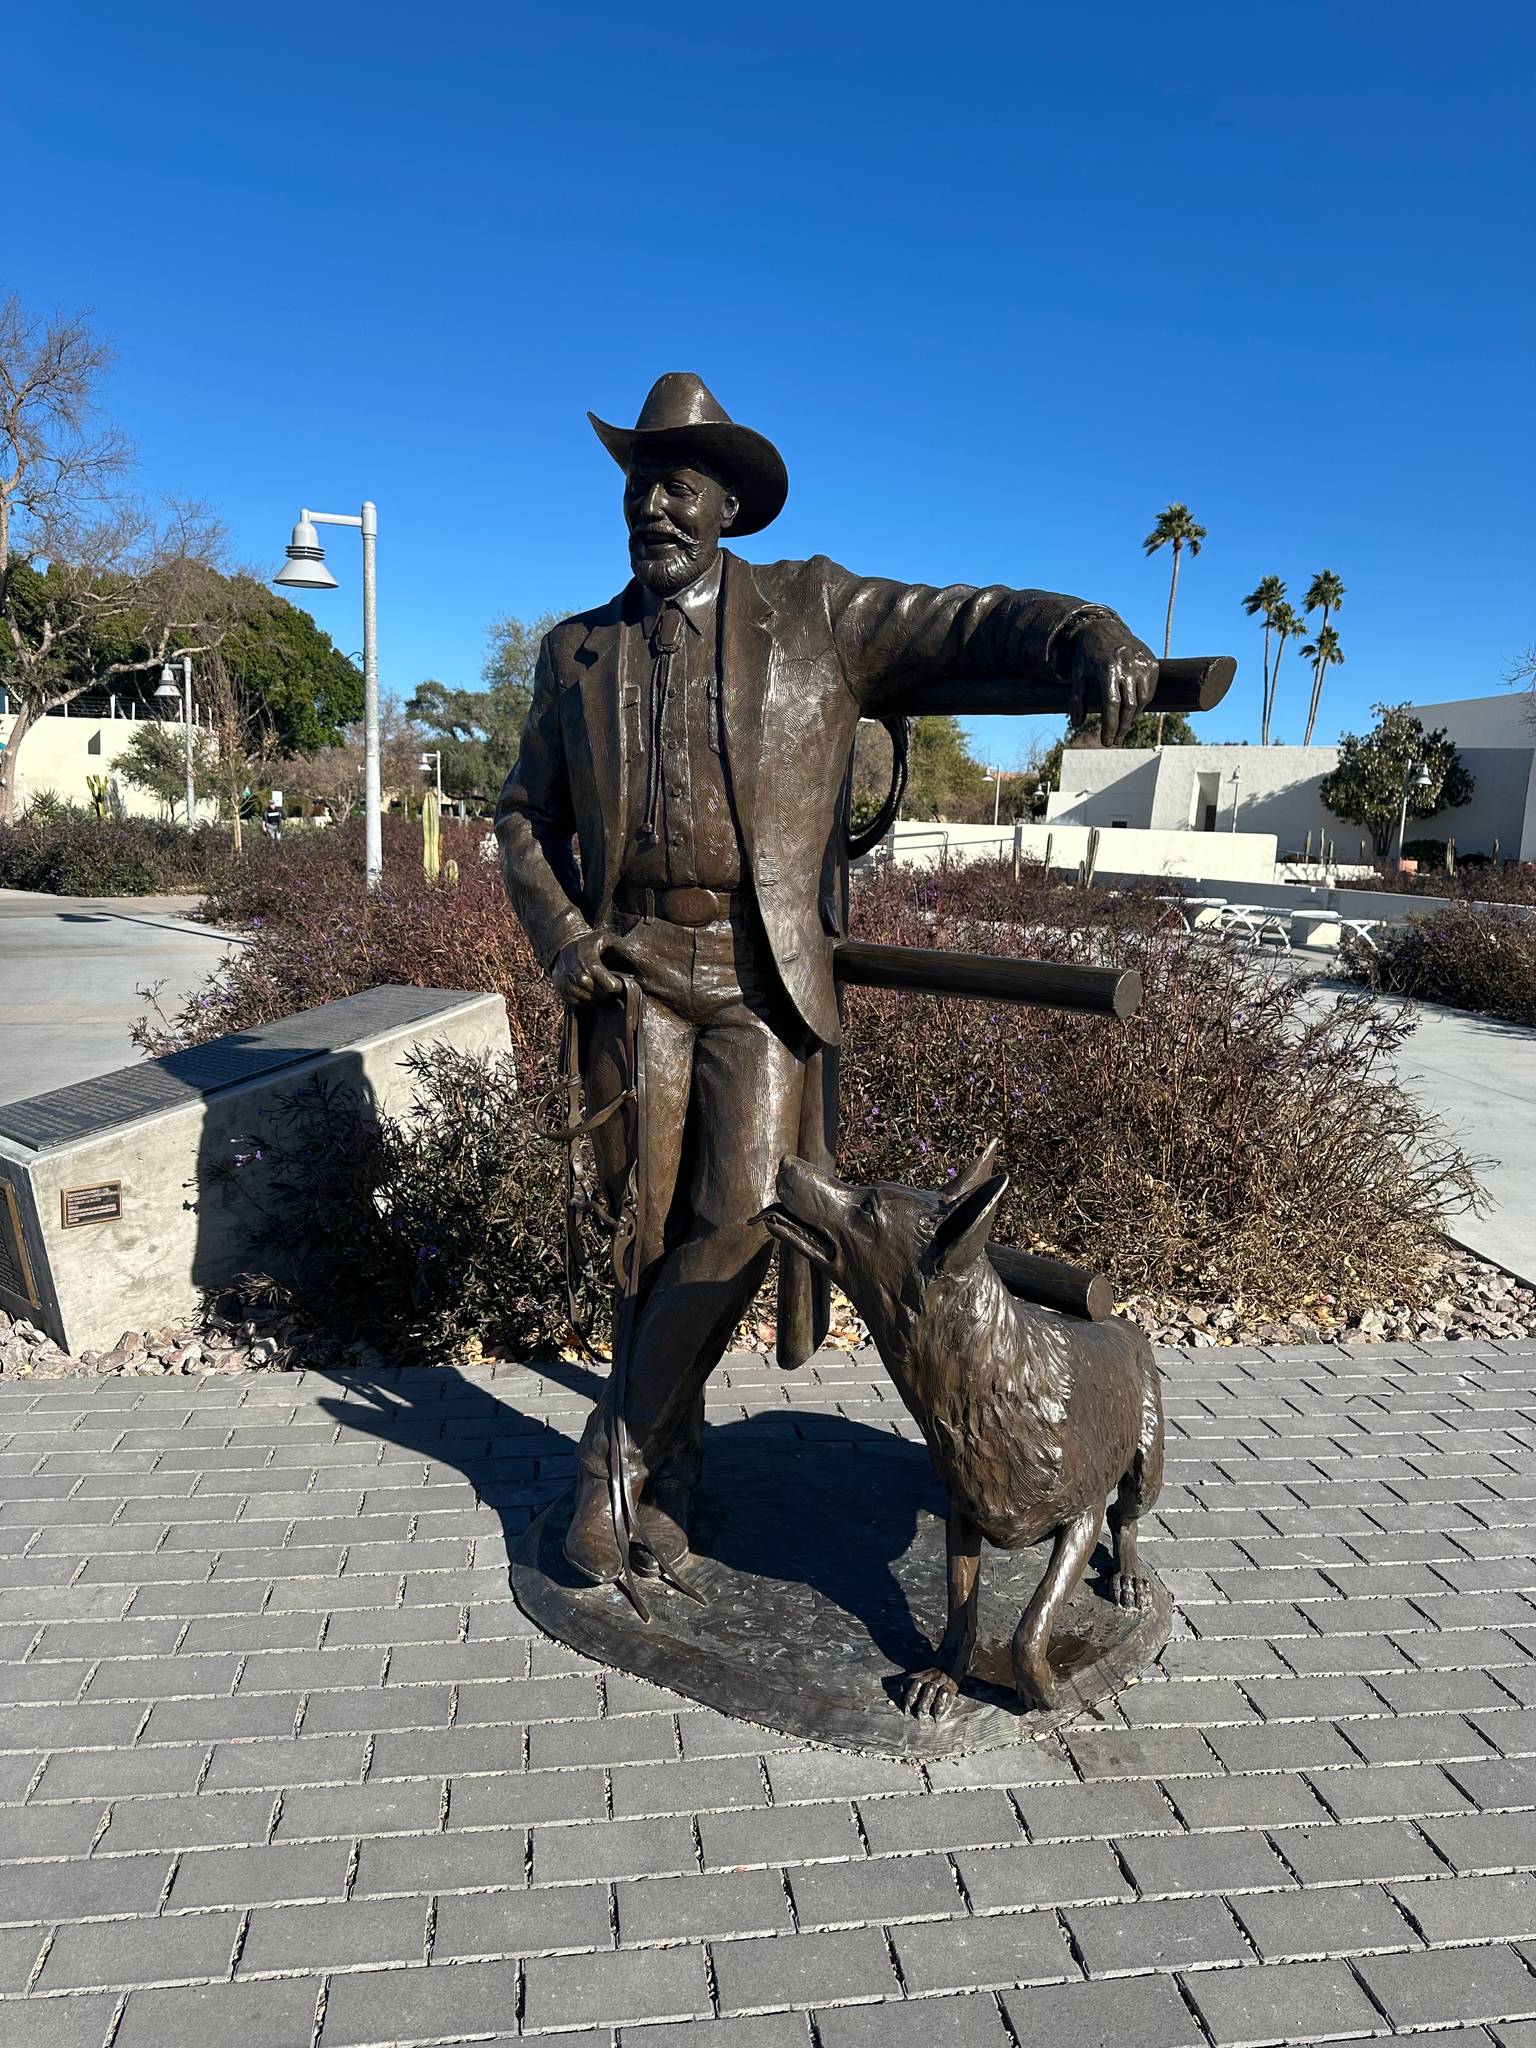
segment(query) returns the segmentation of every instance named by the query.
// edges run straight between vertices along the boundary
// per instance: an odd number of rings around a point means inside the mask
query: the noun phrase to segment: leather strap
[[[689,886],[657,889],[632,885],[621,885],[615,896],[616,907],[627,913],[688,926],[700,926],[728,919],[740,914],[743,899],[740,891],[721,891]]]

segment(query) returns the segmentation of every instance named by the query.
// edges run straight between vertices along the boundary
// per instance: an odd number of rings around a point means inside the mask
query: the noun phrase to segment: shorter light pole
[[[441,805],[443,796],[441,772],[441,750],[426,750],[420,756],[420,766],[422,773],[427,773],[429,762],[433,764],[436,794]]]
[[[1238,828],[1238,807],[1241,782],[1240,767],[1234,766],[1231,777],[1233,791],[1232,802],[1232,813],[1231,832],[1236,835]]]
[[[1433,789],[1433,779],[1429,773],[1427,764],[1421,761],[1406,768],[1403,777],[1398,839],[1398,859],[1400,864],[1404,857],[1404,848],[1410,792],[1416,790],[1423,793]]]
[[[159,684],[154,694],[158,699],[173,699],[181,695],[185,759],[185,798],[187,813],[187,828],[191,833],[196,831],[196,808],[192,716],[192,665],[190,655],[182,655],[181,662],[183,681],[182,690],[178,692],[174,672],[169,663],[163,664]]]

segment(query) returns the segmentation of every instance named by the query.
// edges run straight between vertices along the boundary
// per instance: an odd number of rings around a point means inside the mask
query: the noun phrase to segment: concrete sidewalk
[[[128,1033],[149,1004],[137,991],[162,983],[161,1001],[173,1010],[244,940],[188,919],[199,899],[189,896],[88,900],[0,889],[0,1101],[15,1101],[129,1065],[138,1057]]]
[[[1459,2048],[1530,2048],[1536,2026],[1536,1348],[1491,1344],[1168,1354],[1169,1481],[1144,1543],[1181,1607],[1161,1672],[1051,1742],[925,1767],[798,1745],[587,1661],[538,1635],[509,1600],[505,1555],[539,1502],[566,1485],[592,1382],[578,1367],[0,1385],[0,2048],[380,2048],[548,2037],[581,2048],[1079,2048],[1217,2048],[1440,2033]],[[711,1424],[787,1433],[848,1465],[849,1485],[914,1430],[873,1358],[822,1356],[796,1376],[736,1356],[710,1386]]]
[[[1377,999],[1390,1009],[1414,1008],[1418,1022],[1399,1063],[1399,1077],[1422,1106],[1442,1119],[1448,1132],[1473,1161],[1494,1205],[1488,1215],[1453,1218],[1448,1233],[1454,1241],[1536,1285],[1536,1029],[1433,1004],[1382,996]],[[1322,957],[1299,952],[1281,958],[1289,972],[1323,973],[1318,987],[1325,997],[1362,993],[1358,984],[1332,978]]]

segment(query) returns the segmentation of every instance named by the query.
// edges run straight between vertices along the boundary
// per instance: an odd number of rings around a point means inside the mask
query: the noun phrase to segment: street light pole
[[[1240,767],[1234,766],[1231,778],[1233,788],[1231,832],[1236,835],[1238,828],[1238,807],[1241,783]]]
[[[320,523],[360,529],[363,557],[364,776],[365,844],[365,876],[368,889],[378,888],[382,875],[380,732],[376,621],[376,553],[377,515],[374,501],[364,501],[359,515],[336,515],[302,509],[287,550],[287,567],[272,579],[276,585],[312,590],[337,588],[336,580],[328,571],[314,529]]]
[[[184,736],[185,794],[188,832],[195,832],[197,828],[192,720],[193,715],[192,692],[192,664],[190,654],[180,656],[183,684],[181,695]],[[162,665],[161,678],[154,696],[162,698],[173,698],[177,696],[174,674],[167,661]]]

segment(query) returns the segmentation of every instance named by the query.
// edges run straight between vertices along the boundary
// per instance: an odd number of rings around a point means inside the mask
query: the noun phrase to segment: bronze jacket
[[[724,746],[751,885],[777,969],[797,1012],[820,1042],[834,1046],[840,1033],[831,958],[838,931],[840,799],[859,718],[901,711],[904,692],[970,675],[1017,677],[1016,711],[1063,709],[1072,630],[1105,609],[1056,593],[962,586],[938,588],[856,576],[825,558],[750,566],[726,551],[720,599]],[[636,636],[620,629],[638,615],[640,588],[634,581],[605,606],[561,622],[543,641],[519,758],[501,793],[495,823],[508,894],[539,958],[546,968],[566,943],[608,919],[619,878],[616,868],[625,840],[626,751],[638,745],[641,676],[621,673]]]

